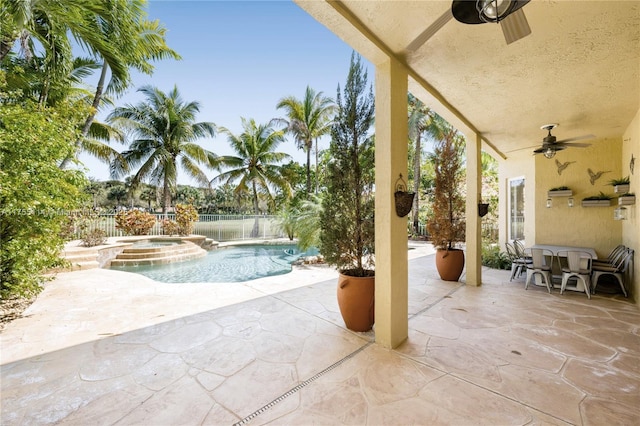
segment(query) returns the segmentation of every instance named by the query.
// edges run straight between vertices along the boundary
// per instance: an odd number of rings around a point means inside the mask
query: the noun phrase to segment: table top
[[[539,244],[534,244],[531,248],[547,249],[553,252],[554,255],[561,251],[583,251],[588,253],[592,255],[593,259],[597,259],[596,251],[592,248],[586,247],[564,246],[557,245]]]

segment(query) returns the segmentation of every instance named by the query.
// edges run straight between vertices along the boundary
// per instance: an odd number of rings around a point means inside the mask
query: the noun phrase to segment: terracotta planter
[[[449,281],[457,281],[463,272],[465,260],[464,253],[462,250],[456,249],[452,249],[448,250],[438,249],[436,253],[436,267],[442,280]]]
[[[359,332],[370,331],[374,323],[374,306],[375,284],[375,277],[354,277],[340,273],[338,278],[337,297],[339,308],[344,321],[348,329]]]

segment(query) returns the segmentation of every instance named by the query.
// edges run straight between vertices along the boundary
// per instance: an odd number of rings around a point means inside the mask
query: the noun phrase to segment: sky
[[[235,134],[242,133],[241,117],[256,119],[257,124],[266,123],[274,117],[284,117],[284,111],[275,109],[277,103],[282,97],[293,96],[301,100],[307,85],[335,99],[338,85],[344,86],[353,49],[311,17],[293,2],[283,1],[149,0],[148,19],[158,19],[167,30],[166,43],[183,57],[181,61],[169,60],[154,62],[155,70],[152,76],[134,73],[132,86],[127,94],[115,101],[115,105],[136,104],[146,98],[135,90],[144,85],[152,85],[166,93],[176,85],[184,101],[198,101],[201,107],[197,121],[208,121],[227,128]],[[98,180],[109,180],[108,166],[84,154],[79,157],[87,169],[87,175]],[[203,139],[198,142],[207,149],[219,155],[232,154],[225,135],[221,134],[212,139]],[[304,164],[306,158],[303,151],[296,149],[293,138],[287,134],[287,141],[277,150],[289,153],[294,160]],[[370,84],[374,83],[374,69],[363,57],[363,63],[367,67]],[[179,173],[178,183],[196,185],[183,174]],[[98,118],[103,122],[111,108],[99,113]],[[111,146],[120,151],[127,147],[113,142]],[[320,142],[320,149],[328,147],[328,138]],[[216,172],[205,170],[208,177],[213,178]]]

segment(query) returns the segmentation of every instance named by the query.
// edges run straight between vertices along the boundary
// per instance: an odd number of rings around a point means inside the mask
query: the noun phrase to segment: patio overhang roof
[[[553,133],[561,139],[590,134],[596,135],[597,144],[620,138],[638,110],[640,102],[640,1],[531,1],[522,9],[532,30],[531,34],[508,45],[499,26],[495,24],[469,25],[446,18],[452,1],[313,1],[296,0],[297,4],[340,37],[375,65],[390,56],[404,64],[409,72],[409,89],[467,135],[481,134],[484,149],[498,157],[507,158],[515,152],[540,146],[546,133],[539,128],[546,123],[559,123],[561,127]],[[414,50],[409,47],[428,28],[434,30],[426,41]]]

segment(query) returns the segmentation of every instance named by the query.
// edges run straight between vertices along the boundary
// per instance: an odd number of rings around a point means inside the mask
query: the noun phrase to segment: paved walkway
[[[484,286],[477,288],[437,279],[432,257],[421,248],[410,251],[409,339],[398,350],[388,350],[372,343],[373,333],[353,333],[344,328],[335,299],[335,271],[322,267],[240,284],[160,284],[134,274],[105,270],[60,274],[25,313],[27,317],[14,321],[0,334],[2,425],[47,424],[91,425],[96,424],[190,425],[211,424],[463,424],[583,424],[587,425],[640,424],[640,311],[622,297],[597,295],[589,301],[583,293],[548,294],[545,289],[535,287],[525,291],[523,281],[509,283],[509,271],[483,270]]]

